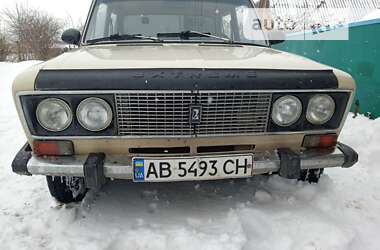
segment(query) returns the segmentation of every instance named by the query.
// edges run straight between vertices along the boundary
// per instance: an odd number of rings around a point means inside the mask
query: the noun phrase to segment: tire
[[[82,201],[85,196],[87,191],[84,182],[84,178],[74,177],[57,177],[47,176],[47,182],[50,193],[57,201],[67,204],[67,203],[76,202]]]
[[[324,169],[311,169],[307,170],[301,170],[301,177],[300,175],[299,181],[307,182],[312,183],[318,183],[320,178],[322,175],[324,171]]]

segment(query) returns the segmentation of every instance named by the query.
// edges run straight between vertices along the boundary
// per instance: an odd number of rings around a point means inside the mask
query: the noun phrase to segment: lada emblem
[[[200,124],[201,120],[202,107],[199,105],[194,105],[190,106],[190,124],[195,125]]]

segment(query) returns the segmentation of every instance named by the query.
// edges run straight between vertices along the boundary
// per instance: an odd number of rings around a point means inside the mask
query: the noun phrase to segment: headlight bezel
[[[38,124],[46,130],[52,132],[61,132],[65,130],[72,124],[73,120],[73,112],[69,104],[68,104],[63,100],[59,98],[55,98],[51,97],[43,100],[39,102],[35,111],[35,114]],[[58,103],[66,112],[68,116],[67,122],[62,126],[63,127],[58,129],[54,129],[46,125],[46,122],[42,120],[40,116],[41,114],[42,105],[49,103],[49,102],[54,103]]]
[[[76,109],[76,116],[77,120],[82,127],[87,130],[91,132],[97,132],[102,131],[108,128],[112,122],[114,114],[111,106],[108,102],[101,98],[97,97],[89,97],[87,98],[82,100],[79,104]],[[80,116],[81,110],[81,108],[91,102],[99,103],[103,104],[106,109],[107,115],[107,120],[105,124],[101,127],[97,129],[92,129],[87,126],[84,121],[83,122]]]
[[[271,118],[273,122],[277,125],[281,127],[288,127],[296,123],[300,118],[302,114],[304,108],[303,107],[301,100],[297,97],[293,95],[285,95],[277,99],[273,102],[271,114]],[[296,112],[294,117],[290,122],[286,123],[282,123],[278,120],[276,119],[274,114],[275,114],[276,105],[281,102],[286,100],[286,99],[295,101],[296,105],[296,106],[298,109]]]
[[[91,91],[87,93],[85,91],[77,93],[73,92],[73,93],[65,91],[61,93],[58,91],[30,91],[26,92],[20,92],[18,96],[23,114],[23,119],[27,126],[29,131],[32,136],[51,138],[91,137],[102,137],[117,136],[118,133],[115,103],[115,96],[111,93],[91,93]],[[85,99],[91,97],[95,97],[103,99],[111,106],[113,114],[113,119],[109,127],[102,131],[94,132],[84,129],[79,123],[76,117],[76,109],[80,102]],[[58,98],[66,102],[71,108],[73,112],[73,120],[69,127],[63,131],[59,132],[54,132],[44,129],[38,122],[35,113],[38,103],[49,98]]]
[[[267,133],[288,133],[299,132],[322,131],[332,131],[336,130],[340,128],[344,120],[346,113],[349,109],[348,105],[349,106],[352,101],[353,97],[353,91],[345,90],[328,90],[324,91],[316,90],[315,91],[311,90],[310,91],[304,90],[306,91],[277,91],[272,95],[272,99],[269,120],[267,128]],[[303,106],[303,111],[299,120],[290,126],[284,127],[280,126],[274,123],[271,116],[274,102],[281,97],[287,95],[292,95],[298,98],[301,102]],[[334,113],[330,120],[324,124],[315,125],[306,120],[306,114],[308,103],[311,97],[318,94],[326,94],[332,97],[336,104]]]
[[[335,101],[333,97],[327,94],[316,94],[312,96],[311,96],[308,102],[308,104],[306,112],[306,120],[310,123],[314,125],[322,125],[326,123],[331,120],[331,119],[334,115],[336,109],[336,105]],[[317,98],[319,98],[322,97],[328,99],[331,103],[333,107],[332,111],[327,118],[324,119],[319,121],[313,120],[311,117],[311,110],[312,101]]]

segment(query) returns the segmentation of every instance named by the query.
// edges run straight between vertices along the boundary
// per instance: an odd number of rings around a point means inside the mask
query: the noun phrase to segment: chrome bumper
[[[331,150],[307,150],[299,154],[286,150],[277,150],[269,152],[259,153],[255,153],[254,158],[252,175],[256,175],[270,173],[281,173],[286,175],[295,169],[314,169],[323,168],[342,167],[347,168],[353,166],[358,160],[358,155],[353,149],[343,144],[339,143],[335,149]],[[33,155],[30,151],[26,152],[25,146],[19,153],[12,164],[13,171],[19,174],[59,176],[66,176],[85,177],[84,168],[88,155],[81,155],[70,157],[40,157]],[[104,161],[101,165],[103,169],[102,173],[106,178],[123,179],[133,179],[132,158],[120,156],[106,156]]]

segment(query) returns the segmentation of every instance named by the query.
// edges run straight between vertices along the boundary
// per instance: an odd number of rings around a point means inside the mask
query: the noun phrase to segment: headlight
[[[309,122],[313,124],[318,125],[323,124],[329,121],[333,115],[335,111],[335,103],[331,96],[324,94],[320,94],[322,95],[316,95],[311,98],[308,105],[306,117]]]
[[[302,105],[300,101],[297,97],[288,95],[289,96],[284,96],[280,98],[274,103],[272,111],[272,119],[274,123],[280,126],[289,126],[295,123],[299,118],[302,112]]]
[[[112,123],[113,115],[112,110],[109,104],[105,101],[99,98],[87,98],[80,103],[77,109],[77,118],[82,127],[90,131],[97,132],[105,129]]]
[[[68,104],[62,100],[55,98],[49,98],[40,102],[37,107],[36,112],[36,117],[40,125],[44,128],[49,131],[55,132],[59,132],[64,130],[71,124],[72,120],[72,112]]]

